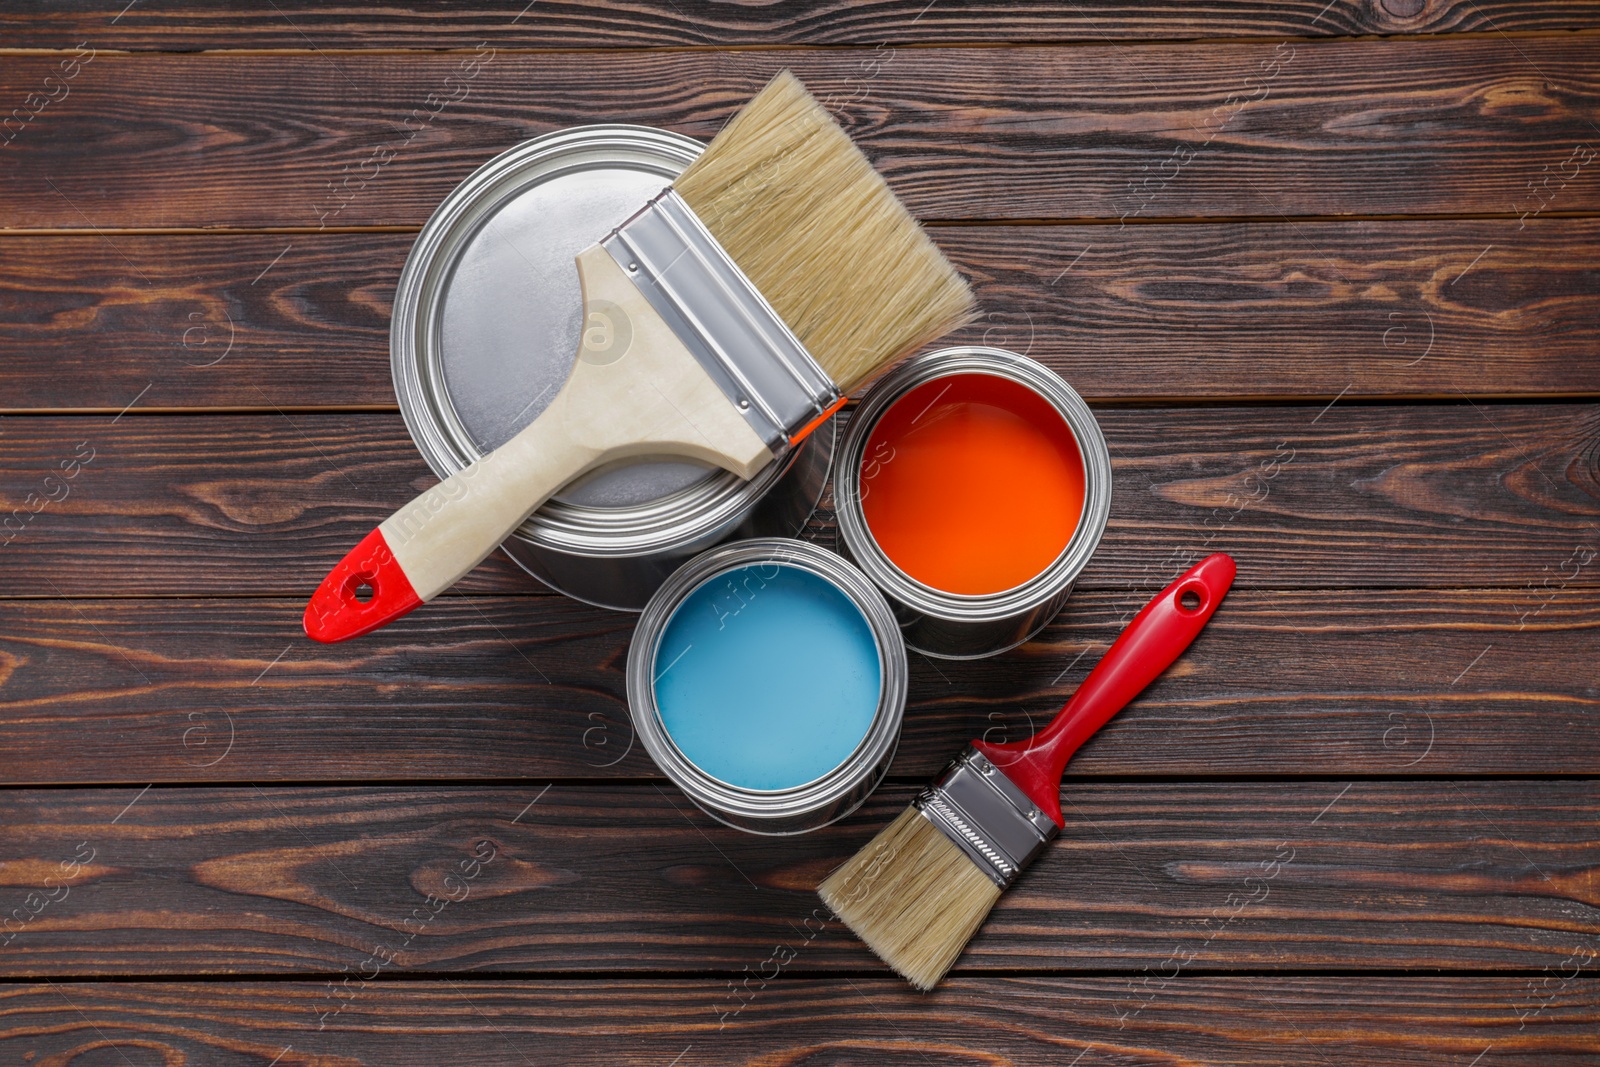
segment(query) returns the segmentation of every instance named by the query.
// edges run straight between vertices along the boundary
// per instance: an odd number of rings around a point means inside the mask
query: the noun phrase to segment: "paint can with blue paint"
[[[727,825],[763,834],[797,834],[823,827],[858,808],[887,772],[898,740],[907,692],[907,655],[893,613],[881,592],[853,565],[816,545],[778,537],[732,542],[699,555],[670,576],[644,608],[629,652],[626,687],[636,733],[658,767],[698,806]]]

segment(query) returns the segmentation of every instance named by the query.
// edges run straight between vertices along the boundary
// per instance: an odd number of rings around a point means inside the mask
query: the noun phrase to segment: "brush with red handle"
[[[1142,609],[1055,718],[1032,738],[1003,745],[977,740],[888,827],[823,882],[818,890],[824,902],[881,958],[919,989],[929,990],[941,980],[1004,892],[1062,829],[1059,789],[1067,761],[1084,742],[1160,675],[1198,636],[1232,584],[1237,568],[1230,556],[1216,553],[1192,567]]]

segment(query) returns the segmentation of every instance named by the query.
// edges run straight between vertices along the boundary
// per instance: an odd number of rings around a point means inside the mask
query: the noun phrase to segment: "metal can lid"
[[[604,125],[573,128],[522,143],[485,164],[447,197],[420,233],[397,286],[391,332],[391,357],[397,395],[410,431],[429,466],[442,478],[506,441],[544,411],[569,374],[585,327],[575,254],[596,242],[673,180],[705,147],[691,138],[647,127]],[[602,469],[566,487],[517,531],[523,539],[568,550],[624,553],[686,537],[720,521],[762,493],[782,470],[776,463],[749,482],[685,458],[638,459]]]

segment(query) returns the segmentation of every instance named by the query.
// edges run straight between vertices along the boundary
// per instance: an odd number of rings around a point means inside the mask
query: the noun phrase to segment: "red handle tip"
[[[1237,566],[1232,557],[1224,553],[1215,553],[1194,566],[1183,578],[1192,581],[1199,581],[1218,600],[1227,593],[1236,576]]]
[[[366,634],[412,611],[422,603],[400,564],[395,558],[379,529],[374,529],[326,576],[308,603],[302,620],[307,637],[323,643],[335,643]]]

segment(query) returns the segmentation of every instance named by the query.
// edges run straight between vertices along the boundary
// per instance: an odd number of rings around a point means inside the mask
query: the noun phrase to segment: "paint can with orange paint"
[[[842,551],[880,587],[896,611],[907,646],[934,657],[969,660],[997,654],[1029,640],[1059,612],[1103,535],[1110,509],[1111,459],[1099,426],[1082,398],[1049,368],[1016,353],[988,347],[957,347],[910,359],[871,387],[855,411],[836,460],[834,491]]]

